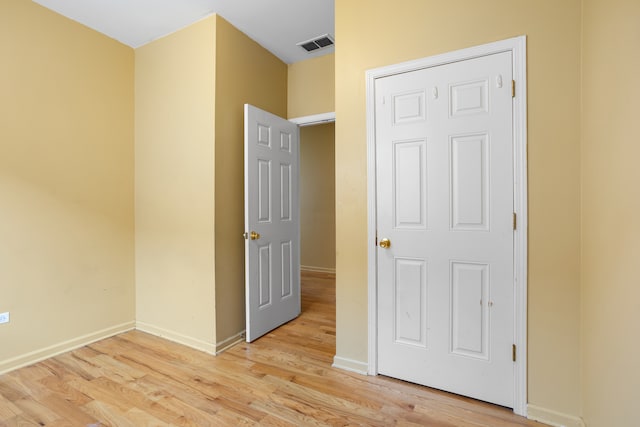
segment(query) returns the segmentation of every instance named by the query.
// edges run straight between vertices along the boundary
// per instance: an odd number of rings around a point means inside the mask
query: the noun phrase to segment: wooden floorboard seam
[[[304,272],[302,278],[302,315],[252,343],[238,343],[217,357],[140,331],[130,331],[0,376],[0,426],[98,427],[157,426],[394,426],[473,427],[543,426],[536,422],[517,416],[509,409],[381,376],[365,376],[331,367],[335,351],[335,274]]]

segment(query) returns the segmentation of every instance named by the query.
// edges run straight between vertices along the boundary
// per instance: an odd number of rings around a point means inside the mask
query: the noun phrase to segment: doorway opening
[[[299,184],[300,198],[301,254],[300,260],[301,271],[307,273],[314,273],[335,274],[335,126],[334,122],[310,126],[300,127],[300,180]]]

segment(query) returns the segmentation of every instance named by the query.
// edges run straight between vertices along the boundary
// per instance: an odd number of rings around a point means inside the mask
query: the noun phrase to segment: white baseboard
[[[100,330],[98,331],[65,341],[9,359],[0,362],[0,375],[41,361],[76,349],[115,335],[129,331],[134,329],[136,323],[132,321]]]
[[[368,364],[364,362],[354,360],[337,356],[334,356],[333,367],[352,372],[363,375],[368,375]]]
[[[138,321],[136,324],[136,329],[186,346],[214,355],[216,354],[216,345],[202,340],[184,335],[180,333],[162,328],[143,322]]]
[[[337,269],[333,268],[329,268],[312,266],[301,265],[300,267],[301,271],[321,273],[335,274]]]
[[[216,355],[218,355],[232,347],[238,343],[245,341],[245,329],[243,331],[217,343],[216,346]]]
[[[554,427],[587,427],[581,418],[540,407],[535,405],[529,404],[527,408],[527,417],[532,420],[547,424]]]

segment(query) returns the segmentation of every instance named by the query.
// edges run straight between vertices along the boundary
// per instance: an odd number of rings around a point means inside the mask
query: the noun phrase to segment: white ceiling
[[[132,47],[136,48],[187,26],[206,16],[217,13],[286,63],[292,63],[333,52],[333,47],[308,53],[295,44],[326,34],[334,35],[334,0],[32,0],[37,3]]]

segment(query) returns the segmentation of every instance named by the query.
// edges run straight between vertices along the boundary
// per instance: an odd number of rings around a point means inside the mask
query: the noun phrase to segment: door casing
[[[526,35],[389,66],[368,70],[366,74],[367,169],[368,226],[368,374],[378,375],[377,360],[377,284],[376,239],[377,224],[376,209],[376,146],[375,123],[375,79],[507,51],[511,51],[513,60],[513,77],[516,83],[513,101],[513,167],[514,211],[517,217],[517,227],[514,233],[514,342],[516,346],[516,357],[514,375],[514,413],[526,417],[527,413],[527,233],[528,226],[527,215],[527,127]]]

